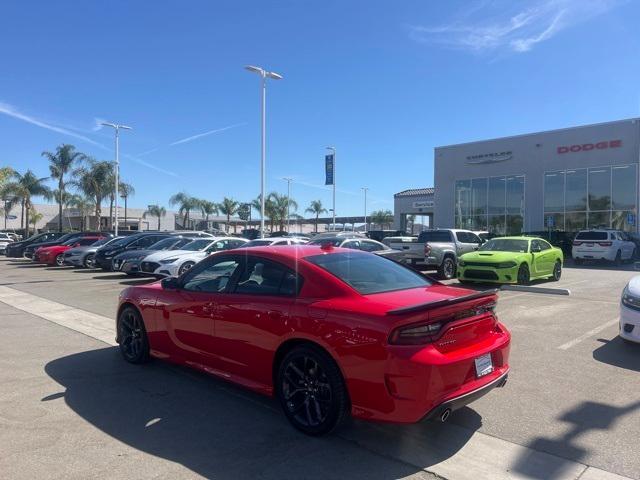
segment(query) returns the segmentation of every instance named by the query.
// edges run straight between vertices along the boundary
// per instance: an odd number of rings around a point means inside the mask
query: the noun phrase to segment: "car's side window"
[[[363,240],[362,242],[361,240],[361,250],[368,252],[373,252],[380,251],[385,249],[384,246],[372,241]]]
[[[547,242],[543,240],[538,240],[538,244],[539,243],[542,250],[548,250],[552,248],[552,246]]]
[[[219,293],[225,290],[231,278],[237,269],[239,265],[238,259],[232,258],[221,258],[214,262],[205,262],[189,270],[182,282],[182,286],[183,290],[192,291],[214,293]]]
[[[288,241],[286,240],[283,240],[276,242],[273,244],[274,246],[287,245],[288,243]]]
[[[233,293],[256,295],[287,296],[292,296],[297,293],[300,282],[297,275],[286,267],[275,262],[259,258],[249,258],[245,264],[243,271],[240,274]]]
[[[230,243],[230,247],[228,248],[237,248],[242,246],[246,242],[244,242],[237,240],[233,240],[228,243]]]
[[[469,237],[469,241],[468,243],[480,244],[482,243],[482,239],[480,237],[473,233],[467,233],[468,239]]]
[[[86,238],[79,240],[79,245],[84,246],[90,245],[93,243],[94,243],[99,240],[98,239]]]
[[[342,247],[345,248],[355,249],[359,250],[361,248],[360,245],[360,241],[349,241],[344,243],[343,243]]]

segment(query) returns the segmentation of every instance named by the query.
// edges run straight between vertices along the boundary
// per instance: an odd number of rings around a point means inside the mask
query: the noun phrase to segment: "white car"
[[[619,331],[620,337],[626,340],[640,343],[640,276],[635,276],[629,282],[624,289],[622,295],[620,309],[620,327]]]
[[[572,251],[572,255],[576,264],[580,264],[585,260],[604,260],[614,262],[618,264],[624,261],[631,261],[635,255],[635,245],[626,233],[616,230],[595,229],[591,230],[585,230],[578,232],[573,242]]]
[[[252,240],[244,245],[244,247],[269,246],[292,245],[299,245],[307,243],[309,241],[303,237],[271,237],[269,238],[261,238]]]
[[[0,232],[0,254],[4,254],[6,252],[6,248],[8,244],[14,242],[14,240],[9,234]]]
[[[234,237],[219,237],[215,238],[207,238],[197,239],[184,246],[180,250],[160,251],[147,256],[143,260],[140,264],[140,271],[143,273],[152,274],[155,276],[177,276],[181,275],[201,260],[205,258],[212,253],[219,251],[231,249],[240,247],[248,243],[247,239]]]

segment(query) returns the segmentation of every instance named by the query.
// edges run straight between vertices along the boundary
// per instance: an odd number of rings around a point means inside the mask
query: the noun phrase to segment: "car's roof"
[[[293,259],[307,257],[315,255],[338,253],[343,252],[355,254],[368,254],[365,252],[351,249],[313,244],[298,244],[294,245],[270,246],[245,247],[240,247],[236,249],[218,252],[220,254],[236,254],[240,253],[253,254],[257,254],[264,253],[270,255],[275,255]]]
[[[490,240],[502,240],[506,239],[513,240],[523,240],[528,241],[534,239],[540,239],[545,240],[541,238],[533,236],[527,236],[520,235],[516,236],[507,236],[495,237]]]

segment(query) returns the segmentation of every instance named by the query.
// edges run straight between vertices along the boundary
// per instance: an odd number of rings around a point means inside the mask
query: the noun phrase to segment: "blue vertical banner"
[[[325,175],[326,177],[325,181],[325,185],[334,185],[334,154],[329,154],[325,156]]]

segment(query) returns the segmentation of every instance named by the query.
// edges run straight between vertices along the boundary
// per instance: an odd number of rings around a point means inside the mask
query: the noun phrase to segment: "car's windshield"
[[[78,239],[77,238],[73,238],[75,239],[68,240],[62,243],[63,246],[73,246],[76,242],[77,244]]]
[[[108,242],[108,246],[111,247],[115,247],[127,245],[131,238],[132,237],[121,237],[119,238],[113,239],[112,241]]]
[[[169,237],[171,238],[166,238],[159,241],[155,243],[148,247],[149,250],[166,250],[171,249],[173,245],[182,239]]]
[[[104,245],[114,240],[115,239],[109,238],[103,238],[99,240],[90,245],[93,246],[99,246]]]
[[[514,239],[492,239],[480,246],[479,251],[494,251],[511,252],[526,253],[528,250],[528,240]]]
[[[310,245],[327,245],[329,244],[336,247],[338,247],[346,240],[343,238],[322,238],[318,239],[315,239],[309,242]]]
[[[357,252],[337,253],[316,255],[305,258],[310,262],[324,269],[355,289],[363,295],[430,286],[432,283],[426,278],[404,266],[379,256]]]
[[[181,250],[190,251],[199,251],[204,249],[208,247],[215,240],[209,239],[197,239],[199,240],[194,240],[188,243],[180,248]]]

